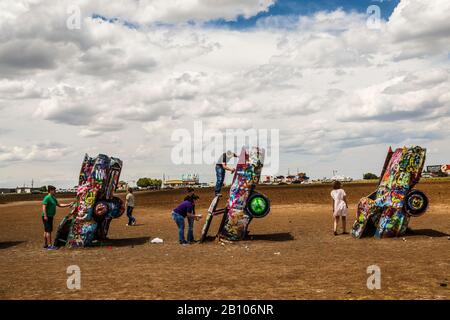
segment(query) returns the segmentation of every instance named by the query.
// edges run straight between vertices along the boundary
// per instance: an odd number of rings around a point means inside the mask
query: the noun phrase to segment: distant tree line
[[[364,173],[363,175],[363,179],[366,180],[371,180],[378,179],[380,178],[376,175],[372,173]]]
[[[136,183],[138,187],[143,188],[153,188],[157,189],[161,188],[162,182],[162,180],[160,179],[155,179],[149,178],[143,177],[145,178],[139,178]]]

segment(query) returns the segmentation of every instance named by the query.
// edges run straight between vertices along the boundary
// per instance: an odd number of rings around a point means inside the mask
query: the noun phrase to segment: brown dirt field
[[[0,299],[450,299],[450,260],[450,181],[422,183],[417,187],[426,192],[430,199],[430,209],[424,216],[411,221],[410,226],[414,232],[402,238],[377,240],[372,238],[356,240],[347,235],[332,236],[330,185],[259,187],[258,190],[268,195],[272,204],[272,212],[264,219],[255,219],[250,226],[251,238],[245,241],[222,245],[215,241],[181,247],[177,242],[177,229],[170,216],[171,210],[183,196],[183,191],[161,191],[137,193],[135,215],[138,221],[137,227],[126,227],[126,216],[113,221],[110,230],[110,242],[101,247],[74,250],[65,248],[50,252],[42,249],[42,229],[40,217],[40,204],[35,197],[10,199],[0,206]],[[347,184],[345,188],[350,201],[348,229],[353,222],[357,200],[374,189],[374,184]],[[375,264],[381,268],[381,290],[369,290],[366,285],[367,278],[366,267]],[[69,290],[66,285],[67,275],[66,270],[69,265],[78,265],[81,269],[81,290]],[[201,197],[197,212],[205,214],[212,194],[210,188],[198,191]],[[166,242],[161,245],[151,245],[148,240],[158,236]],[[56,225],[69,209],[58,209]],[[219,217],[213,221],[209,234],[218,230]],[[204,220],[196,223],[195,234],[198,239]]]

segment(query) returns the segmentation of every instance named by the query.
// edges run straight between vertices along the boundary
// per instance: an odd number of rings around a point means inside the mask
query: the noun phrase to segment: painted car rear
[[[204,241],[210,225],[213,216],[223,214],[222,220],[218,234],[220,238],[234,241],[244,239],[248,232],[248,227],[253,218],[261,218],[267,215],[270,211],[270,206],[269,199],[265,196],[255,191],[256,186],[259,182],[264,161],[264,155],[265,151],[263,148],[253,147],[248,151],[244,146],[240,154],[236,169],[230,189],[229,197],[225,208],[217,210],[219,199],[218,195],[214,198],[211,204],[202,233],[201,241]]]
[[[417,146],[409,148],[398,148],[394,152],[390,149],[386,158],[377,189],[370,195],[361,199],[358,205],[357,218],[352,229],[352,235],[356,238],[360,238],[366,235],[374,235],[378,238],[387,237],[391,237],[403,235],[406,231],[411,217],[421,215],[426,211],[428,204],[428,200],[425,194],[418,190],[413,189],[415,185],[419,182],[425,161],[426,155],[426,149]]]
[[[114,196],[114,192],[118,185],[122,167],[122,161],[117,158],[111,157],[101,154],[95,158],[91,158],[86,154],[82,163],[77,190],[77,199],[70,214],[63,219],[59,226],[55,242],[55,245],[60,246],[64,244],[69,247],[82,247],[91,245],[94,240],[101,240],[106,238],[111,220],[120,217],[124,211],[124,205],[122,200]]]

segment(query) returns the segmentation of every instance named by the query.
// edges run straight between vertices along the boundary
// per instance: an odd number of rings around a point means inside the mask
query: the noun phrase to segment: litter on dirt
[[[163,239],[157,238],[155,238],[150,241],[152,244],[162,244],[164,242]]]

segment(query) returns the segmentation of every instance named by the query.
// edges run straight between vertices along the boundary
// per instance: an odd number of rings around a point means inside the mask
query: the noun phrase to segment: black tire
[[[270,211],[270,203],[269,199],[265,195],[255,192],[250,195],[251,196],[247,199],[246,212],[254,218],[262,218],[268,215]]]
[[[216,237],[220,235],[221,233],[222,235],[223,228],[224,228],[227,221],[228,215],[228,210],[226,207],[225,210],[223,214],[222,218],[218,231],[216,235]]]
[[[427,197],[422,191],[416,190],[412,190],[412,191],[408,193],[405,199],[405,202],[404,207],[406,212],[410,215],[414,217],[416,217],[420,216],[424,214],[428,207],[429,201]]]
[[[72,223],[72,219],[67,216],[63,218],[63,219],[59,225],[56,234],[54,242],[54,246],[59,247],[65,246],[70,230],[70,228]]]

